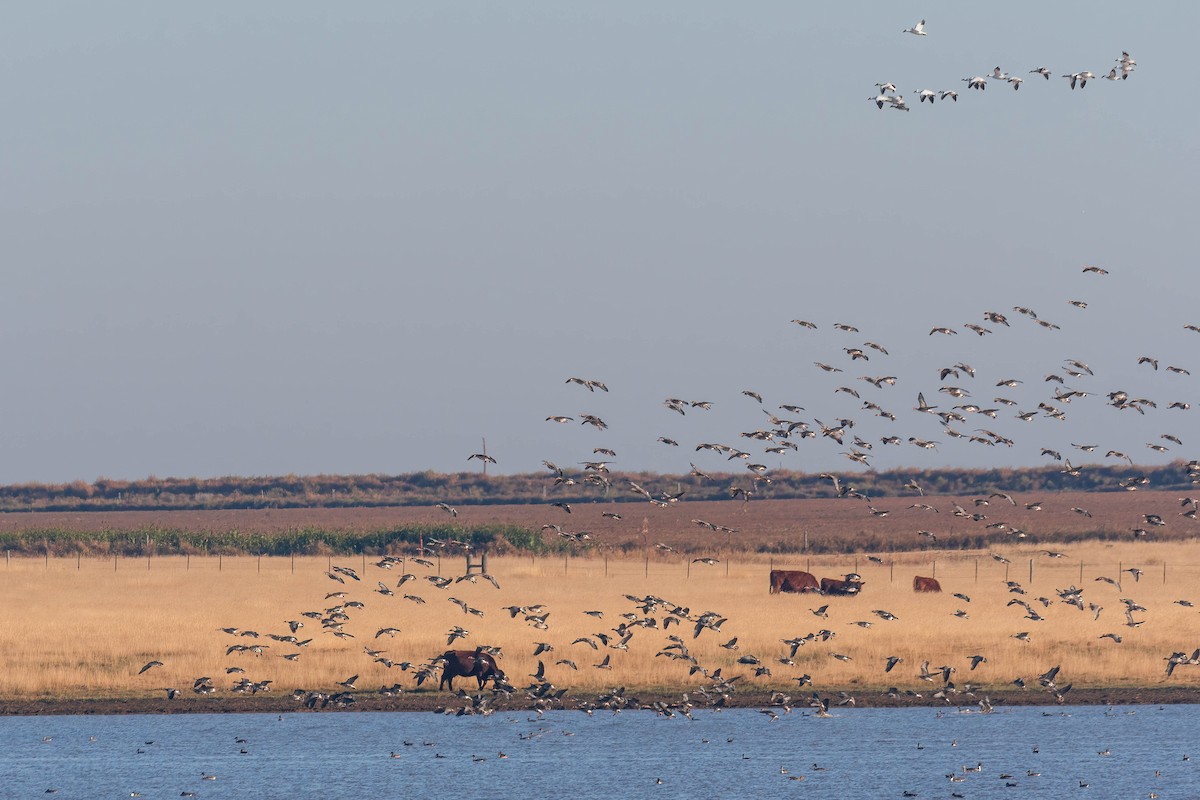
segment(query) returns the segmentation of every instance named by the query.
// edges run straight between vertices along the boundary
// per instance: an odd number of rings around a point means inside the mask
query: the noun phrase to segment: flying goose
[[[923,19],[911,27],[903,30],[901,32],[922,36],[928,35],[927,34],[924,29],[925,24],[925,20]]]

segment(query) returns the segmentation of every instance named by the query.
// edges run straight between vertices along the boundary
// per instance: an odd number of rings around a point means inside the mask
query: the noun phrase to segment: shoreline
[[[456,714],[465,701],[457,694],[413,692],[387,698],[371,693],[357,694],[350,706],[309,709],[286,694],[233,697],[126,698],[55,699],[33,698],[0,698],[0,717],[27,716],[167,714],[200,714],[368,712],[435,713]],[[862,691],[849,688],[857,708],[909,708],[974,709],[986,695],[997,709],[1008,706],[1059,707],[1052,694],[1036,689],[1020,690],[979,691],[974,696],[959,694],[949,702],[926,695],[922,697],[901,696],[893,698],[878,690]],[[1180,687],[1116,688],[1075,688],[1063,705],[1105,706],[1200,704],[1200,689]],[[624,710],[651,709],[653,704],[678,705],[686,693],[695,701],[695,687],[682,687],[675,694],[658,690],[626,693],[631,703]],[[772,692],[753,692],[730,695],[725,708],[779,708],[779,702],[772,703]],[[537,713],[532,702],[523,697],[498,700],[494,707],[497,712]],[[813,691],[808,686],[791,693],[791,706],[796,712],[809,713],[807,702]],[[570,698],[548,710],[583,710],[581,706],[595,701],[594,696]],[[840,688],[819,693],[835,706]],[[699,701],[693,711],[715,710]],[[610,713],[605,709],[594,709],[599,713]]]

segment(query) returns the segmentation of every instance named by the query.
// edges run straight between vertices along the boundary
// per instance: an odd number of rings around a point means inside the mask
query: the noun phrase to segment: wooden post
[[[975,559],[975,583],[978,584],[979,570],[979,560],[977,556]]]
[[[190,553],[185,554],[185,571],[190,571]]]
[[[725,577],[727,578],[729,577],[729,573],[730,559],[727,558],[725,561]]]
[[[609,573],[608,570],[608,565],[609,557],[607,551],[604,554],[604,575],[607,579]]]
[[[568,573],[568,563],[569,555],[566,553],[564,553],[564,574]]]
[[[261,574],[261,562],[262,554],[260,553],[257,558],[257,572]],[[363,572],[365,573],[365,566]]]
[[[647,554],[644,559],[644,576],[648,578],[648,568],[649,558]]]
[[[889,582],[892,583],[894,582],[894,559],[889,564]]]
[[[294,574],[295,572],[295,560],[294,551],[290,553],[291,573]]]
[[[936,559],[933,559],[932,564],[932,576],[930,577],[936,578]]]
[[[81,568],[81,553],[77,551],[77,570],[78,572]]]
[[[691,561],[685,558],[686,569],[685,576],[688,579],[690,579],[690,569]]]
[[[219,558],[218,566],[219,572],[223,570],[223,554],[219,554],[218,558]]]
[[[1080,564],[1079,580],[1082,584],[1083,581],[1084,563],[1081,559]]]
[[[1032,583],[1033,581],[1033,561],[1032,557],[1029,561],[1029,582]]]
[[[1163,566],[1163,584],[1165,585],[1167,578],[1167,564],[1164,559]]]
[[[148,551],[147,556],[147,571],[151,571],[151,555]]]

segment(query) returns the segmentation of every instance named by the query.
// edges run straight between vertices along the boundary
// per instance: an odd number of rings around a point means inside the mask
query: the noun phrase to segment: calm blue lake
[[[188,791],[201,798],[338,798],[431,797],[454,786],[458,797],[502,797],[877,798],[904,797],[907,790],[922,798],[1059,797],[1126,798],[1200,798],[1200,706],[1142,706],[1124,708],[1083,707],[999,709],[991,715],[934,709],[839,709],[833,719],[818,719],[798,710],[775,721],[755,710],[696,711],[694,720],[660,718],[649,712],[597,713],[555,712],[538,719],[524,712],[457,718],[427,713],[299,713],[282,715],[52,716],[0,719],[0,798],[47,798],[178,798]]]

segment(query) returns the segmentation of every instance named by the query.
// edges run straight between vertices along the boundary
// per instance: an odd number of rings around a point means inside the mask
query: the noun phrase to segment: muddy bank
[[[465,703],[457,696],[444,693],[415,692],[392,697],[384,697],[370,693],[355,694],[353,704],[343,707],[328,706],[311,710],[285,694],[252,696],[153,698],[38,699],[0,699],[0,716],[120,714],[239,713],[317,713],[339,711],[411,712],[455,712]],[[1053,695],[1040,690],[979,692],[973,697],[960,694],[949,703],[929,697],[900,696],[893,698],[882,692],[849,689],[858,708],[930,707],[956,709],[977,709],[978,699],[987,696],[996,708],[1007,706],[1056,706]],[[1155,705],[1200,703],[1200,689],[1174,688],[1076,688],[1067,695],[1067,703],[1075,705]],[[627,692],[632,708],[657,703],[680,704],[685,696],[682,691],[670,694],[661,691]],[[729,696],[727,707],[760,708],[772,706],[770,692],[748,692]],[[499,712],[534,713],[532,703],[523,696],[497,700],[496,707]],[[596,700],[595,695],[582,695],[576,698],[566,698],[554,707],[570,710]],[[792,704],[798,712],[806,712],[811,691],[791,692]],[[706,710],[706,705],[693,689],[688,696],[696,710]],[[831,709],[838,703],[839,689],[819,693],[830,700]]]

